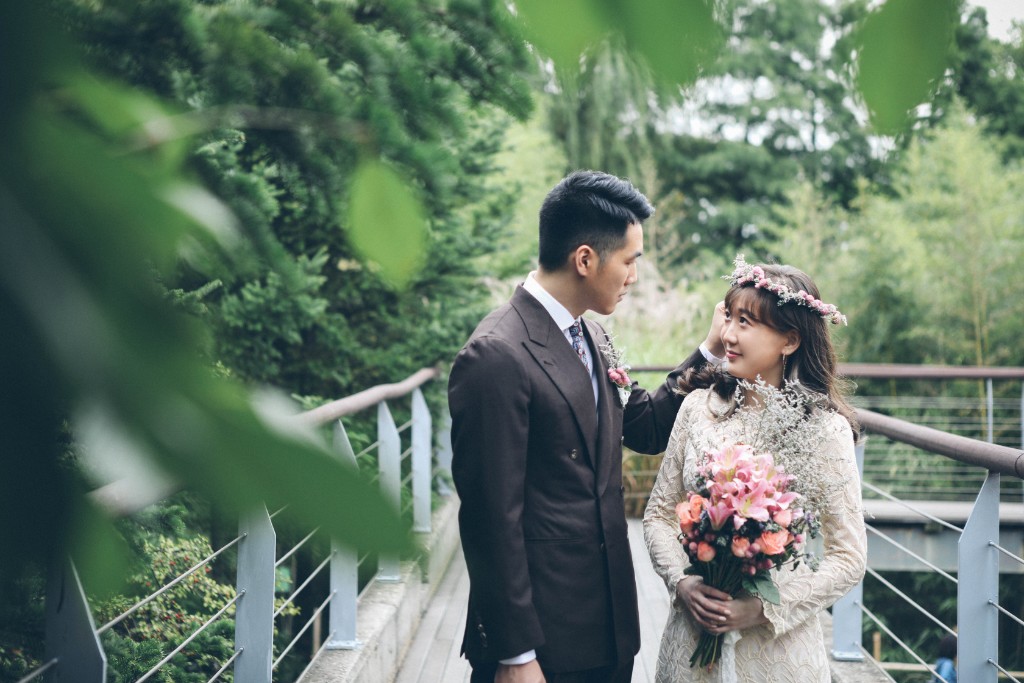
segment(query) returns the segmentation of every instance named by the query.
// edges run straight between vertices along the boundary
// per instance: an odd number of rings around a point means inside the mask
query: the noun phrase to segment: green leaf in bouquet
[[[781,601],[781,597],[777,587],[771,577],[766,573],[759,573],[754,576],[744,578],[743,583],[743,588],[750,594],[759,596],[766,601],[772,604],[778,605]]]

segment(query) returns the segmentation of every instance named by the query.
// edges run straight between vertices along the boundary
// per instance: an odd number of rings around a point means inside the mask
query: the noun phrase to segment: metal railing
[[[1011,447],[1024,446],[1024,368],[993,368],[889,365],[847,363],[839,366],[843,375],[855,379],[925,380],[915,388],[922,391],[938,382],[978,380],[979,388],[971,387],[972,397],[940,395],[887,395],[863,392],[853,396],[853,405],[944,431]],[[876,434],[867,444],[864,460],[864,477],[902,499],[962,501],[972,501],[984,479],[984,470]],[[627,451],[624,472],[627,502],[630,514],[640,514],[660,464],[660,457],[640,455]],[[643,366],[632,369],[631,374],[645,373],[641,385],[660,382],[671,366]],[[1014,480],[1005,477],[1001,487],[1002,500],[1020,502],[1024,497],[1024,487]],[[865,490],[867,498],[878,497],[873,491]],[[1000,391],[995,393],[994,382],[999,383]]]
[[[1019,502],[1024,471],[1024,384],[1020,400],[995,397],[993,380],[1024,381],[1024,368],[998,368],[841,364],[841,371],[845,376],[869,379],[984,380],[983,399],[963,400],[941,397],[922,398],[859,396],[857,405],[868,405],[904,416],[900,419],[858,406],[857,415],[866,434],[856,448],[865,496],[890,500],[930,523],[959,535],[956,577],[916,553],[872,523],[867,524],[869,535],[896,547],[919,564],[921,571],[933,572],[956,585],[956,624],[947,625],[922,606],[920,598],[896,587],[879,572],[868,568],[869,575],[941,631],[958,636],[958,680],[976,683],[994,683],[998,677],[1019,682],[1020,672],[1010,671],[999,663],[998,650],[1000,616],[1023,628],[1024,620],[999,604],[1000,561],[1024,565],[1024,559],[1000,545],[1000,483],[1003,476],[1011,483],[1007,488]],[[920,505],[893,494],[899,480],[906,480],[906,472],[891,473],[877,465],[883,457],[904,467],[907,461],[891,456],[904,453],[929,454],[939,462],[938,474],[957,483],[954,487],[944,486],[941,491],[975,495],[966,524],[961,528],[922,510]],[[933,666],[922,657],[876,613],[864,604],[863,582],[832,606],[833,657],[841,661],[874,659],[862,644],[862,630],[866,619],[883,632],[915,662],[914,669],[936,675]],[[935,487],[921,486],[916,497],[935,496]],[[647,372],[667,372],[673,368],[659,366],[634,369]],[[871,454],[871,443],[885,446]],[[649,474],[644,470],[634,470],[636,476]],[[970,438],[952,431],[961,431],[977,438]]]
[[[238,536],[97,629],[75,567],[69,560],[53,570],[47,591],[46,654],[44,663],[19,681],[68,680],[85,683],[101,683],[106,680],[106,658],[100,637],[196,573],[207,568],[213,560],[233,547],[237,550],[236,595],[135,682],[149,681],[201,634],[235,609],[234,651],[208,681],[217,681],[233,666],[234,680],[249,683],[270,683],[277,668],[311,627],[319,633],[322,613],[328,611],[328,634],[319,645],[314,637],[313,660],[323,649],[352,649],[360,647],[357,635],[360,566],[369,558],[354,549],[331,542],[331,548],[293,591],[275,607],[275,580],[278,569],[311,541],[318,531],[314,529],[277,558],[277,538],[272,515],[262,506],[241,516]],[[431,500],[434,477],[441,471],[451,471],[450,424],[446,419],[435,434],[429,409],[419,387],[440,374],[436,369],[422,369],[400,383],[378,386],[298,415],[295,420],[310,426],[333,426],[333,448],[340,458],[356,467],[357,458],[340,418],[377,407],[377,440],[359,455],[377,450],[377,472],[375,477],[384,495],[400,514],[411,514],[413,533],[431,532]],[[288,643],[282,645],[274,658],[275,621],[325,572],[329,573],[329,591]],[[381,555],[370,581],[391,582],[400,580],[400,558],[396,555]],[[387,402],[411,395],[411,419],[399,427],[394,420]],[[402,508],[402,490],[411,491],[411,502]],[[439,444],[435,463],[434,440]],[[403,435],[408,446],[403,449]]]
[[[1023,626],[1021,619],[998,603],[999,559],[1024,564],[1024,560],[999,545],[999,494],[1001,477],[1024,479],[1024,452],[1013,447],[958,436],[860,408],[857,413],[871,440],[881,437],[985,473],[967,523],[961,528],[916,509],[912,502],[900,501],[908,510],[959,534],[959,564],[956,578],[916,555],[922,566],[937,572],[957,585],[957,625],[946,625],[925,610],[913,596],[894,587],[894,595],[909,604],[944,631],[959,630],[959,680],[989,683],[1001,675],[1018,680],[997,661],[998,621],[1001,616]],[[270,682],[274,668],[321,613],[329,610],[328,635],[320,648],[356,648],[359,555],[353,550],[336,546],[287,600],[294,600],[318,572],[330,571],[330,592],[300,632],[273,661],[273,619],[285,606],[274,609],[274,569],[311,537],[312,533],[278,559],[272,516],[263,508],[243,517],[238,536],[175,580],[183,579],[234,545],[238,551],[237,592],[231,603],[237,608],[234,652],[210,681],[234,665],[236,680]],[[403,484],[413,488],[411,505],[414,531],[429,531],[431,481],[436,471],[431,466],[433,430],[419,386],[437,375],[435,370],[422,370],[400,384],[381,386],[304,413],[297,419],[312,425],[334,425],[334,444],[339,456],[352,463],[357,459],[340,418],[377,406],[377,440],[368,449],[378,449],[379,483],[394,505],[399,506]],[[76,681],[103,681],[106,664],[99,636],[142,605],[136,605],[116,619],[96,629],[74,567],[68,563],[55,572],[49,588],[47,624],[48,655],[42,666],[21,681],[37,680],[44,674],[71,670]],[[924,670],[932,668],[864,603],[862,584],[833,606],[833,655],[838,659],[871,658],[861,643],[865,618],[890,635]],[[1024,369],[937,368],[847,365],[844,369],[849,376],[948,379],[952,376],[987,380],[987,417],[994,426],[991,379],[1023,379]],[[412,420],[397,427],[386,401],[412,394]],[[450,469],[450,441],[444,424],[438,432],[438,469]],[[398,557],[380,557],[376,581],[394,580],[398,573]],[[865,482],[865,492],[885,498],[896,498],[870,480]],[[401,437],[408,431],[411,445],[403,451]],[[859,463],[863,474],[865,450],[858,446]],[[408,456],[412,461],[404,478],[402,461]],[[871,572],[873,579],[888,583],[878,572]],[[869,524],[871,536],[885,535]],[[668,368],[642,368],[664,372]]]
[[[1024,565],[1024,559],[999,545],[999,507],[1000,477],[1004,475],[1024,480],[1024,451],[951,434],[861,409],[857,416],[868,434],[880,434],[890,439],[982,469],[987,472],[966,524],[961,528],[926,513],[910,502],[901,501],[865,480],[864,488],[900,503],[909,511],[959,534],[956,578],[930,563],[873,525],[867,524],[869,533],[891,543],[920,562],[923,570],[933,571],[956,585],[956,625],[945,624],[920,604],[920,600],[899,590],[877,572],[869,568],[868,574],[891,590],[895,597],[905,602],[945,632],[958,636],[958,680],[982,683],[994,683],[1001,674],[1014,681],[1020,681],[999,663],[998,648],[999,617],[1002,613],[1023,627],[1024,622],[999,604],[999,568],[1001,555]],[[862,645],[862,627],[865,617],[886,634],[921,667],[938,677],[934,669],[904,639],[864,604],[863,587],[861,583],[833,606],[833,656],[840,660],[857,660],[872,656]],[[857,447],[858,464],[863,472],[864,442]]]

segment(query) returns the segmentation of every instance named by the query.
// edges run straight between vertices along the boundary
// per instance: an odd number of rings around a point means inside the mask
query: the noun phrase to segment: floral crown
[[[751,282],[757,288],[764,289],[776,295],[780,306],[790,303],[808,307],[833,324],[847,324],[847,317],[840,312],[835,305],[823,302],[803,290],[795,291],[787,285],[768,278],[761,266],[752,266],[746,263],[742,254],[738,254],[734,261],[734,270],[732,274],[722,278],[729,280],[733,286],[741,286]]]

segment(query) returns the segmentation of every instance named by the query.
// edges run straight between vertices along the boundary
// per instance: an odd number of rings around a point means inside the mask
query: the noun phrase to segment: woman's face
[[[740,292],[726,303],[725,320],[721,335],[728,363],[726,369],[733,377],[753,382],[759,377],[767,383],[777,387],[781,386],[783,377],[783,354],[793,353],[798,345],[793,344],[793,334],[783,334],[764,321],[757,317],[756,294]]]

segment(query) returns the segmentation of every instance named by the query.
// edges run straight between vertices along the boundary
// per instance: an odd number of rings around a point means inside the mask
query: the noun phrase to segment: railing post
[[[330,580],[332,596],[329,611],[329,632],[326,649],[358,649],[361,645],[357,638],[358,564],[358,550],[339,544],[332,540],[332,558],[330,568]],[[335,451],[346,464],[357,467],[355,455],[341,420],[337,420],[334,427],[333,442]]]
[[[986,398],[987,420],[987,441],[994,444],[994,401],[993,382],[992,378],[986,378]]]
[[[833,632],[833,642],[832,653],[833,659],[840,661],[860,661],[864,659],[862,648],[862,629],[863,581],[861,581],[835,603],[832,608]],[[862,435],[855,448],[859,477],[863,477],[866,436]]]
[[[988,662],[998,662],[998,612],[994,606],[998,601],[999,561],[997,552],[991,543],[998,541],[1000,476],[998,472],[989,471],[961,536],[958,546],[957,618],[958,634],[958,680],[974,683],[996,683],[998,670]]]
[[[378,452],[379,478],[381,491],[385,498],[392,503],[396,512],[401,513],[400,491],[401,483],[401,447],[400,436],[393,418],[385,401],[378,403]],[[382,554],[380,555],[378,581],[393,582],[400,580],[400,563],[397,554]]]
[[[106,679],[106,660],[80,580],[70,558],[65,558],[51,573],[48,584],[46,606],[46,661],[56,660],[56,665],[47,672],[45,680],[55,682],[73,682],[104,683]]]
[[[235,619],[235,648],[241,653],[235,663],[234,680],[255,683],[270,683],[272,673],[274,596],[275,582],[276,534],[265,506],[261,504],[258,508],[243,516],[240,523],[240,533],[243,537],[238,546],[237,572],[236,587],[239,594]]]
[[[431,484],[432,462],[432,428],[430,412],[421,390],[417,388],[412,393],[412,487],[413,497],[413,532],[429,533],[431,529]]]
[[[451,432],[452,422],[450,413],[447,408],[447,401],[446,408],[443,414],[441,425],[438,431],[437,467],[440,472],[446,472],[450,477],[453,455],[451,440]],[[438,484],[439,493],[443,495],[451,495],[452,491],[445,479],[440,478]],[[1024,442],[1024,392],[1022,392],[1022,442]]]

